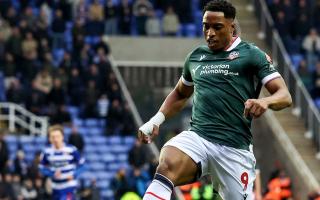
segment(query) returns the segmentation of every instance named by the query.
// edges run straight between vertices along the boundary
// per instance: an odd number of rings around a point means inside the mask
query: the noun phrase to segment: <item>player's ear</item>
[[[235,23],[233,19],[231,23],[231,28],[230,33],[233,35],[235,35],[236,29]]]

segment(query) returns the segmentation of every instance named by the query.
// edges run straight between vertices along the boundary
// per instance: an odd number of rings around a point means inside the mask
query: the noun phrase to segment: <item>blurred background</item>
[[[86,170],[80,177],[78,192],[78,199],[140,199],[151,180],[155,171],[159,150],[166,141],[188,127],[192,106],[192,102],[177,116],[163,125],[158,139],[151,145],[142,145],[136,139],[137,128],[156,113],[163,100],[180,78],[184,60],[187,54],[199,44],[205,44],[202,35],[202,9],[209,0],[0,0],[0,168],[1,172],[0,185],[0,199],[50,199],[51,192],[50,179],[42,176],[38,173],[39,154],[48,143],[46,136],[47,128],[50,124],[63,123],[65,134],[65,141],[75,145],[86,159]],[[254,149],[258,165],[257,173],[261,174],[263,199],[268,200],[296,199],[301,200],[315,200],[320,198],[320,117],[319,113],[320,101],[320,37],[317,33],[320,29],[320,0],[231,0],[237,9],[237,19],[242,40],[253,42],[270,55],[286,82],[293,98],[293,107],[280,112],[268,112],[261,118],[254,121],[253,130],[255,141]],[[209,178],[205,178],[194,184],[176,189],[173,199],[214,199]],[[261,95],[267,95],[263,89]]]

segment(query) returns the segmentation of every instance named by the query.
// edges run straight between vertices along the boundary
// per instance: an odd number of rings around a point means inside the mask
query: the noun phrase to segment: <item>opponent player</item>
[[[257,47],[241,40],[239,36],[234,38],[236,9],[232,4],[224,0],[215,0],[210,2],[205,6],[203,14],[203,30],[207,46],[201,46],[195,49],[187,56],[181,78],[174,89],[167,97],[156,115],[139,128],[139,138],[146,143],[150,143],[159,132],[159,126],[167,119],[173,116],[183,108],[189,98],[193,94],[193,107],[190,130],[181,133],[166,143],[162,149],[160,155],[159,164],[153,181],[148,188],[143,198],[145,200],[162,199],[169,200],[174,187],[193,182],[203,175],[211,175],[214,188],[219,188],[219,192],[224,200],[253,200],[253,183],[255,179],[255,158],[252,151],[252,143],[251,124],[252,118],[258,118],[269,108],[273,110],[280,110],[291,105],[292,101],[287,88],[281,76],[275,69],[269,56]],[[270,93],[268,97],[257,99],[255,89],[255,77],[259,80]]]
[[[41,173],[46,176],[51,177],[52,181],[53,197],[54,200],[75,200],[75,195],[77,184],[77,176],[83,171],[84,167],[84,159],[80,155],[75,146],[70,145],[66,145],[63,140],[64,140],[64,136],[63,127],[59,125],[54,125],[48,128],[48,136],[51,146],[46,148],[41,155],[41,159],[39,167]]]

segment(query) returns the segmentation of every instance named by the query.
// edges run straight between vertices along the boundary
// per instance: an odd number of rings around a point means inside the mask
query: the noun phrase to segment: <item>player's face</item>
[[[208,47],[212,50],[216,51],[225,49],[228,46],[232,39],[232,37],[234,30],[234,23],[232,19],[228,19],[224,17],[224,13],[222,12],[218,12],[206,11],[203,16],[203,30],[205,38],[208,44]]]
[[[60,148],[62,146],[63,142],[63,133],[62,135],[61,131],[57,130],[53,130],[55,131],[50,132],[49,136],[49,140],[52,145],[57,148]]]

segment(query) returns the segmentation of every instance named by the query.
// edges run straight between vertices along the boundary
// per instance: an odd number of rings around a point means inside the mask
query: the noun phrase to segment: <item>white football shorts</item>
[[[201,176],[210,175],[212,180],[213,187],[218,191],[221,197],[225,200],[253,200],[253,186],[255,178],[255,167],[256,161],[253,152],[241,149],[238,149],[210,142],[191,131],[183,131],[183,132],[169,140],[163,147],[168,146],[172,146],[177,148],[188,155],[197,163],[201,163],[202,172]]]

